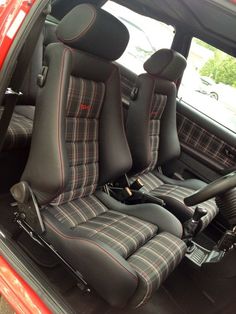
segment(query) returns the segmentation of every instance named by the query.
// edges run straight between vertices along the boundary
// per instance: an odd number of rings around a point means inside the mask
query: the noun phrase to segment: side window
[[[209,117],[230,130],[236,133],[236,58],[235,58],[212,46],[196,38],[193,38],[188,57],[188,65],[185,71],[179,91],[178,95],[183,101]]]
[[[137,74],[143,73],[143,64],[153,53],[162,48],[170,48],[173,40],[174,34],[174,28],[170,26],[158,21],[144,16],[136,13],[132,11],[125,7],[111,1],[107,1],[103,8],[110,13],[120,20],[128,29],[130,34],[130,40],[127,48],[125,52],[122,56],[117,62],[129,69],[133,72]]]

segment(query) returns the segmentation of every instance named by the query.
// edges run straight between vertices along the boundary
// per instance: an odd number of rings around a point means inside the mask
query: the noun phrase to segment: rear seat
[[[20,99],[20,103],[16,106],[8,129],[5,141],[3,148],[3,153],[5,151],[23,149],[29,146],[31,138],[33,125],[34,114],[35,106],[35,102],[37,94],[37,75],[41,72],[43,61],[43,55],[44,47],[50,43],[51,41],[55,41],[55,29],[56,25],[51,23],[46,23],[43,34],[40,37],[34,52],[30,66],[26,74],[25,79],[22,85],[21,91],[23,94]],[[4,108],[0,106],[0,119]]]
[[[23,94],[19,99],[20,102],[15,108],[6,136],[2,151],[6,151],[13,150],[23,149],[29,146],[32,133],[33,122],[36,96],[37,94],[37,82],[36,82],[38,73],[41,71],[43,59],[43,33],[39,39],[34,52],[29,68],[26,73],[24,81],[22,85],[21,91]],[[1,117],[5,107],[0,107],[0,117]]]
[[[17,181],[18,181],[23,170],[28,157],[28,153],[30,145],[32,133],[36,98],[38,89],[37,82],[37,77],[42,69],[44,48],[51,42],[56,41],[55,31],[56,25],[50,22],[46,22],[43,33],[40,37],[34,52],[31,63],[25,77],[21,90],[23,94],[20,99],[20,103],[15,108],[6,136],[2,150],[0,153],[0,192],[7,192],[12,185]],[[5,107],[0,106],[0,119]]]
[[[29,146],[30,141],[32,132],[33,120],[30,118],[26,117],[24,111],[28,109],[29,108],[22,108],[20,109],[24,109],[22,113],[22,114],[17,112],[17,110],[14,112],[9,126],[2,151],[3,152],[13,150],[23,149]],[[1,116],[3,111],[3,107],[0,107],[0,118]],[[32,109],[32,115],[34,111],[34,106]]]

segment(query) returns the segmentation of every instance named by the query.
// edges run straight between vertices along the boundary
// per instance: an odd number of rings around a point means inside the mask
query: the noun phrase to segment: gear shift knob
[[[194,222],[199,222],[201,218],[205,216],[207,214],[207,210],[203,208],[199,207],[196,207],[196,208],[193,215],[192,220],[196,221]]]

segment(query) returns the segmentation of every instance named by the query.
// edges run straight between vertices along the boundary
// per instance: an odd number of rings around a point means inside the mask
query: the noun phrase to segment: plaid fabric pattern
[[[139,247],[143,245],[154,236],[157,232],[157,226],[153,225],[149,223],[130,216],[125,215],[116,211],[108,210],[108,211],[100,215],[95,218],[90,220],[86,223],[79,225],[76,229],[78,235],[85,235],[91,239],[100,241],[106,244],[113,249],[125,259],[134,253]]]
[[[156,166],[158,158],[159,144],[160,126],[161,122],[161,118],[163,114],[166,105],[167,97],[167,96],[154,93],[152,100],[150,116],[150,127],[149,125],[150,131],[150,136],[151,158],[151,162],[148,168],[144,171],[145,173],[154,169]]]
[[[224,151],[226,147],[230,149],[236,155],[236,148],[229,145],[206,130],[202,128],[192,121],[180,114],[177,114],[177,119],[178,133],[180,142],[195,150],[220,164],[223,168],[227,167],[231,167],[235,165],[235,161],[227,157]]]
[[[139,285],[137,289],[135,299],[131,301],[138,307],[144,304],[151,297],[153,293],[176,267],[180,262],[184,256],[186,249],[184,242],[170,234],[164,232],[156,236],[129,258],[128,261],[131,266],[136,272],[139,278]]]
[[[195,192],[194,190],[187,188],[175,185],[169,184],[165,184],[157,177],[156,177],[154,173],[150,172],[148,173],[142,174],[131,179],[131,182],[135,181],[135,179],[140,178],[144,186],[142,190],[148,193],[154,194],[156,196],[162,199],[164,195],[172,198],[183,204],[188,211],[192,214],[196,208],[186,206],[184,203],[184,198],[189,196]],[[205,228],[219,212],[219,210],[214,199],[210,199],[200,205],[207,209],[208,213],[205,217],[202,218],[202,228]]]
[[[157,232],[157,226],[152,224],[124,214],[115,211],[109,210],[94,196],[90,196],[83,198],[57,206],[51,206],[46,209],[63,224],[69,228],[75,230],[77,236],[85,237],[103,242],[112,248],[118,253],[125,258],[129,257],[132,254],[141,246],[153,237]]]
[[[69,228],[73,228],[94,218],[107,211],[107,208],[95,197],[92,195],[87,197],[68,202],[60,205],[54,206],[49,206],[47,209],[58,221],[64,225]]]
[[[184,198],[188,196],[189,196],[195,192],[194,190],[183,187],[178,186],[169,184],[162,184],[157,188],[152,191],[152,193],[161,198],[164,196],[167,196],[172,198],[178,201],[183,204],[186,208],[186,210],[189,210],[193,215],[195,208],[184,205]],[[200,206],[204,207],[207,211],[207,215],[202,218],[202,229],[206,227],[218,213],[219,211],[214,199],[211,199],[207,201],[200,204]]]
[[[8,150],[23,148],[27,147],[30,143],[32,134],[33,122],[32,120],[22,115],[18,114],[14,112],[7,131],[6,138],[4,143],[3,150],[7,151]],[[1,107],[0,106],[0,120],[4,109],[5,108]]]
[[[64,203],[80,197],[83,197],[92,194],[96,189],[98,178],[98,161],[99,156],[98,143],[99,117],[105,93],[105,83],[91,81],[71,76],[70,80],[67,107],[66,110],[66,142],[70,171],[69,176],[70,180],[66,188],[64,193],[51,203],[55,205]]]

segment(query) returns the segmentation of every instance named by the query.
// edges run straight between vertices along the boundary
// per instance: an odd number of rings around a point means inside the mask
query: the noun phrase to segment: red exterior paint
[[[52,313],[45,305],[38,296],[32,289],[16,272],[4,259],[1,255],[0,258],[0,294],[4,296],[17,313],[22,314],[48,314]],[[15,37],[23,22],[36,0],[0,0],[0,70],[2,66]]]
[[[29,1],[21,0],[0,0],[0,70],[7,54],[22,23],[24,19],[29,12],[35,0],[27,0]],[[8,35],[11,34],[11,36]]]
[[[18,314],[48,314],[52,313],[45,305],[40,299],[39,297],[32,289],[14,270],[3,258],[4,257],[0,256],[0,292],[14,309]]]

